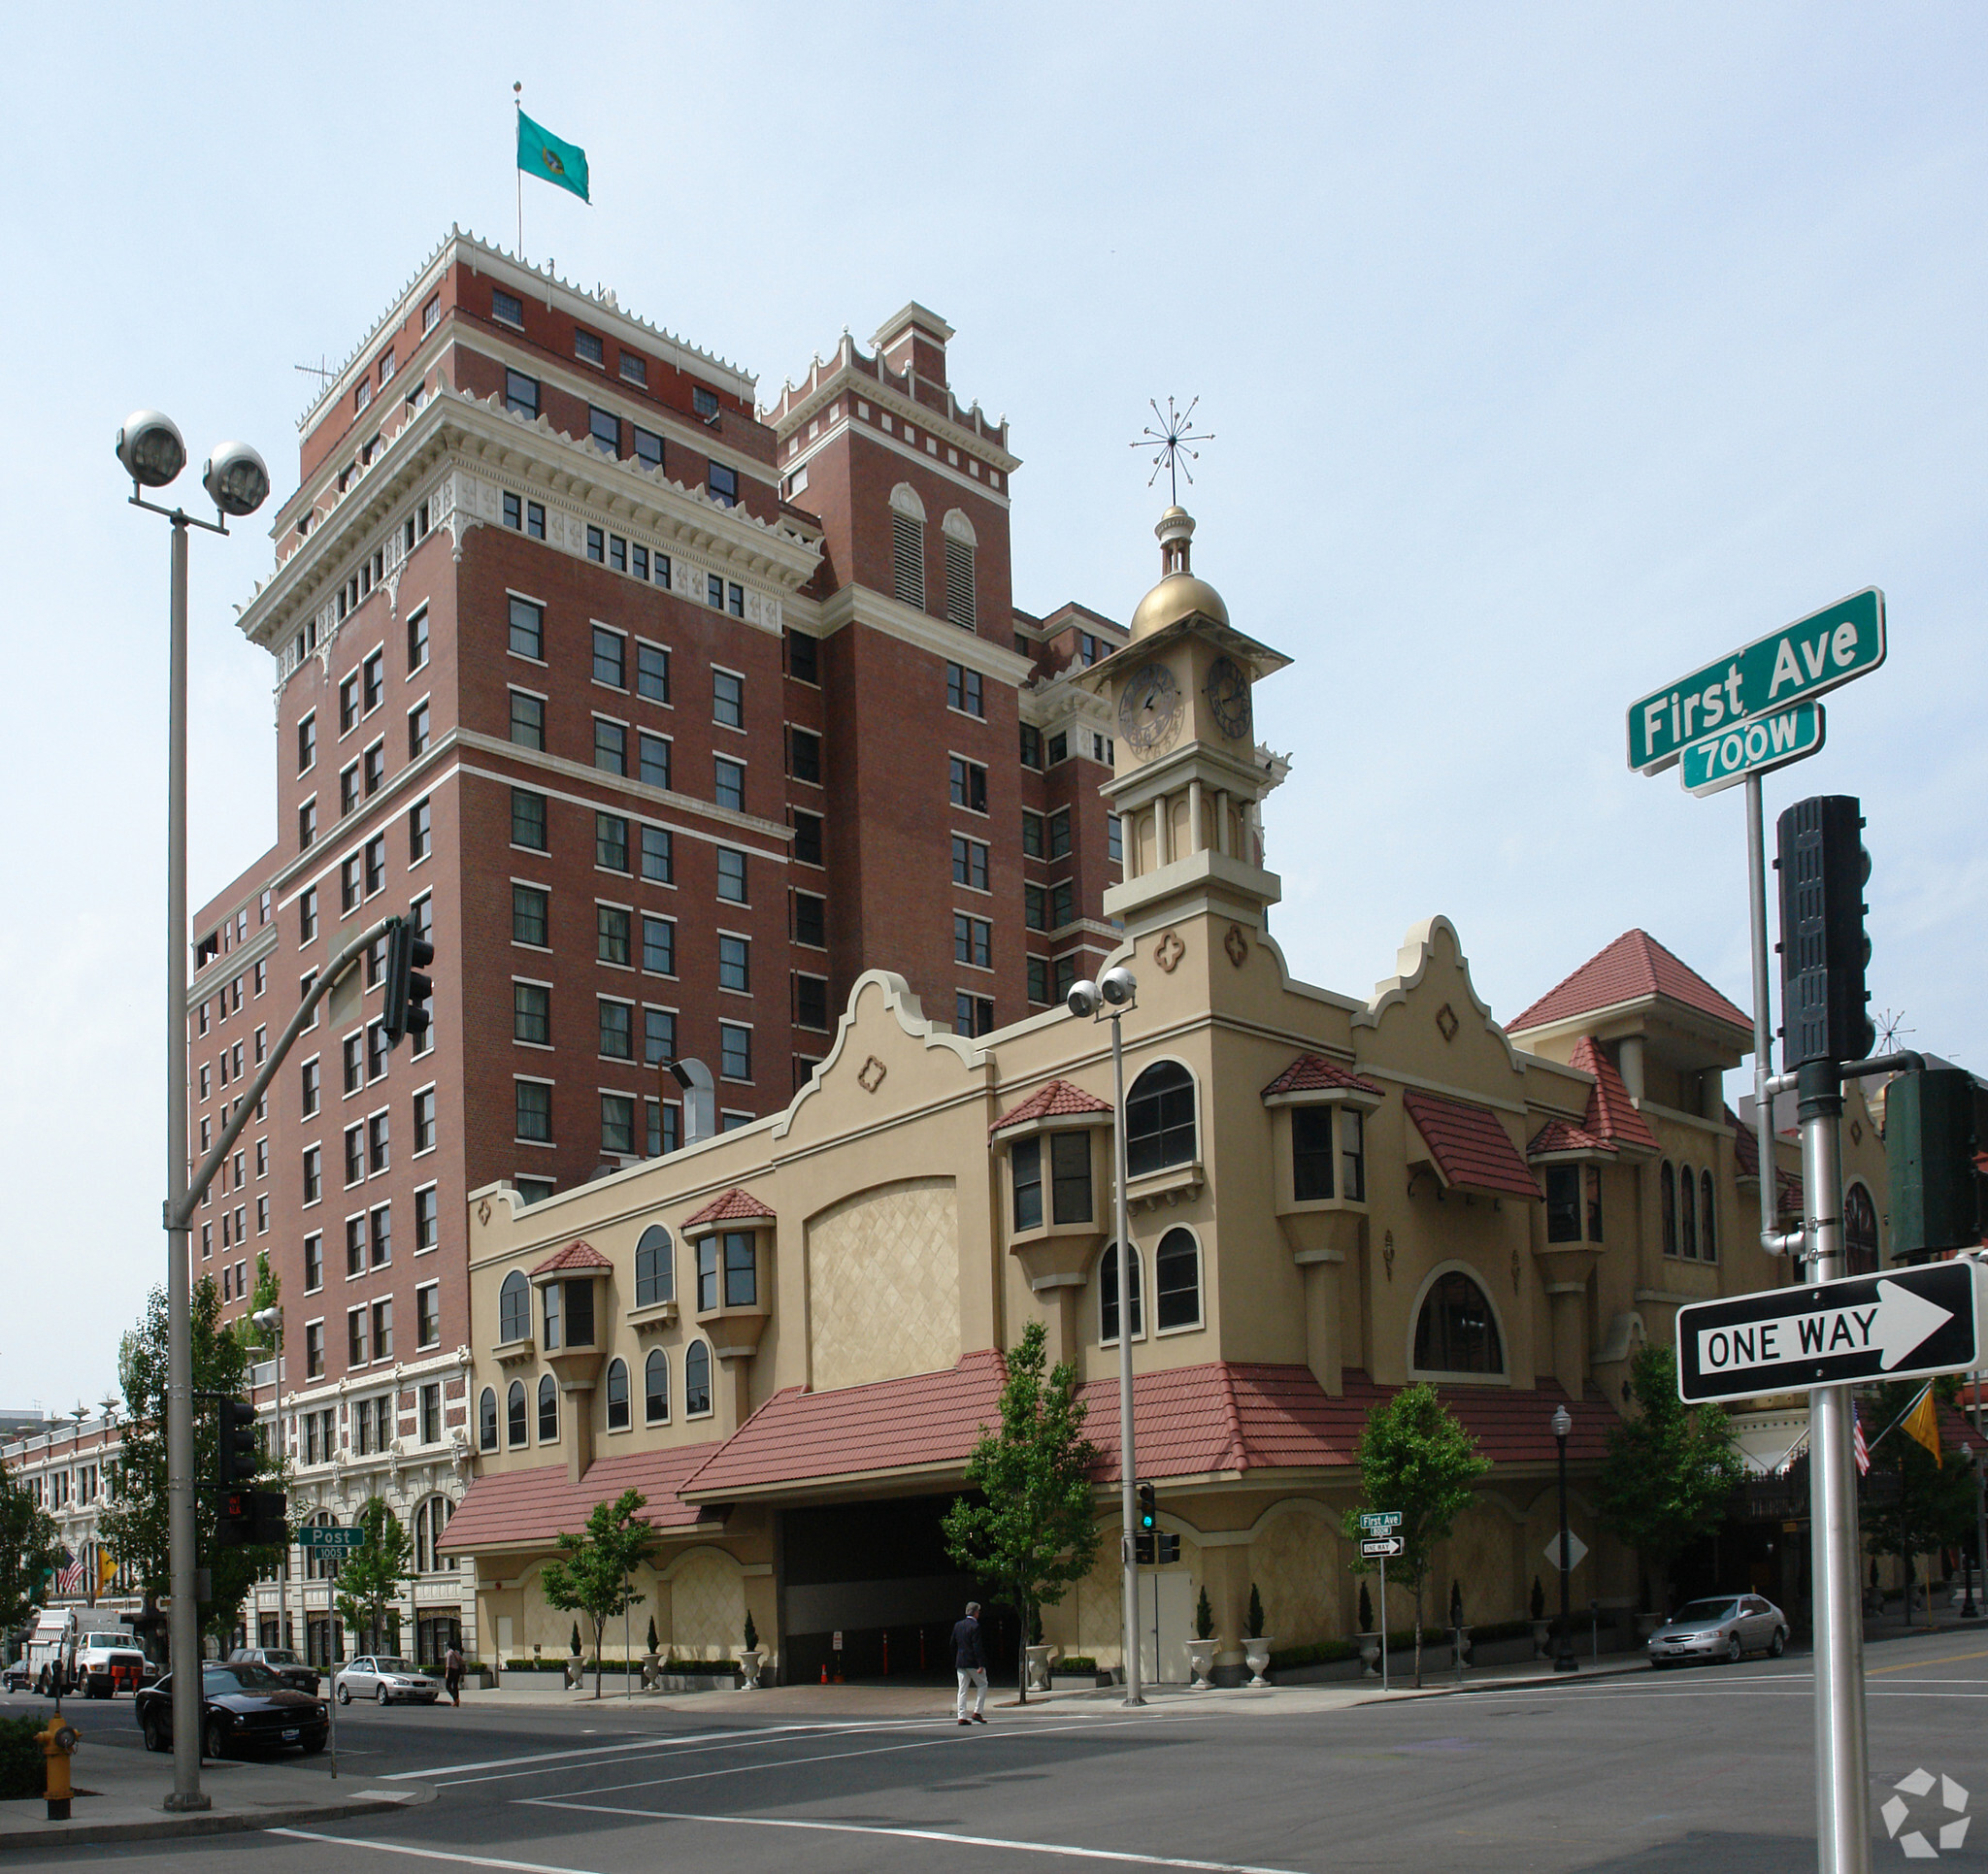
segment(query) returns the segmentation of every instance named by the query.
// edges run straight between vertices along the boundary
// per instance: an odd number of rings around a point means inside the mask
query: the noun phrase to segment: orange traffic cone
[[[830,1683],[828,1668],[825,1660],[821,1668],[820,1683],[825,1684]]]

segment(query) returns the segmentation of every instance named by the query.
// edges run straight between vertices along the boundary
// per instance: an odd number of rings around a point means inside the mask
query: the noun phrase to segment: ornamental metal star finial
[[[1197,395],[1184,411],[1176,411],[1175,399],[1170,395],[1164,413],[1155,400],[1148,399],[1156,422],[1145,427],[1141,438],[1128,444],[1136,449],[1153,449],[1153,472],[1148,480],[1149,489],[1164,467],[1170,477],[1171,505],[1177,506],[1177,477],[1184,477],[1191,486],[1194,480],[1185,461],[1199,460],[1199,451],[1188,444],[1214,440],[1213,433],[1200,434],[1191,431],[1191,419],[1199,401]]]

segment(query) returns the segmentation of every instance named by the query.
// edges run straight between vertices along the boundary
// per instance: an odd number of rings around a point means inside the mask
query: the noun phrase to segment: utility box
[[[1885,1089],[1885,1134],[1893,1259],[1903,1261],[1919,1260],[1979,1243],[1983,1235],[1976,1164],[1975,1088],[1972,1075],[1961,1069],[1941,1068],[1901,1073]]]

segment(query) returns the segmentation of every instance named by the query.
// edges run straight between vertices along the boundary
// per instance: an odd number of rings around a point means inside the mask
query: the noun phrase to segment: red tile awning
[[[1262,1090],[1261,1098],[1267,1101],[1276,1096],[1314,1091],[1345,1091],[1362,1093],[1377,1099],[1384,1097],[1384,1088],[1320,1054],[1307,1052],[1299,1054],[1280,1074]]]
[[[1068,1115],[1110,1114],[1110,1103],[1064,1079],[1054,1079],[996,1120],[990,1128],[990,1135],[1028,1122]]]
[[[1640,929],[1630,930],[1594,956],[1507,1025],[1508,1033],[1520,1034],[1575,1016],[1658,998],[1669,1000],[1726,1026],[1750,1033],[1751,1019],[1668,949]]]
[[[533,1277],[561,1272],[613,1269],[612,1261],[583,1240],[576,1240],[534,1267],[530,1272]]]
[[[727,1191],[685,1220],[682,1227],[686,1231],[710,1224],[738,1221],[762,1221],[775,1219],[777,1213],[749,1193],[736,1187]]]
[[[1582,1129],[1624,1148],[1655,1154],[1660,1150],[1655,1135],[1639,1109],[1635,1106],[1613,1062],[1592,1037],[1582,1036],[1575,1044],[1570,1055],[1570,1066],[1594,1075],[1596,1083],[1590,1095]]]
[[[1409,1088],[1403,1095],[1404,1103],[1427,1148],[1429,1157],[1445,1185],[1468,1190],[1531,1199],[1541,1198],[1540,1189],[1500,1120],[1489,1108]]]
[[[679,1485],[718,1448],[716,1440],[598,1460],[580,1483],[572,1483],[566,1463],[483,1473],[474,1479],[437,1546],[446,1552],[463,1554],[514,1548],[549,1546],[558,1533],[581,1531],[594,1507],[634,1487],[646,1497],[642,1519],[663,1533],[686,1532],[710,1518],[709,1513],[679,1497]]]
[[[1556,1119],[1548,1122],[1527,1146],[1528,1160],[1541,1160],[1556,1156],[1579,1154],[1603,1154],[1612,1159],[1618,1153],[1615,1144],[1607,1138],[1562,1120]]]

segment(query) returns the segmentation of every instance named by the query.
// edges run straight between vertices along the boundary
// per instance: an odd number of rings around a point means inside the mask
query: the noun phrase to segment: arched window
[[[1717,1249],[1713,1174],[1707,1167],[1701,1172],[1701,1208],[1700,1221],[1702,1261],[1716,1261]]]
[[[1505,1371],[1501,1340],[1495,1319],[1483,1291],[1468,1274],[1454,1270],[1438,1277],[1427,1294],[1416,1325],[1413,1364],[1419,1372],[1493,1374]]]
[[[1681,1254],[1685,1260],[1696,1260],[1698,1256],[1697,1210],[1697,1185],[1693,1168],[1686,1163],[1680,1167],[1678,1177],[1680,1220]]]
[[[630,1424],[630,1407],[627,1365],[618,1356],[609,1364],[606,1382],[607,1426],[610,1430],[628,1429]]]
[[[1193,1233],[1178,1226],[1163,1235],[1155,1256],[1155,1305],[1157,1330],[1163,1332],[1171,1329],[1200,1326],[1202,1319],[1199,1251]]]
[[[667,1423],[669,1419],[669,1365],[667,1353],[661,1347],[650,1350],[645,1364],[645,1420],[649,1425]]]
[[[1118,1337],[1118,1285],[1117,1245],[1107,1246],[1099,1264],[1100,1337],[1102,1344],[1114,1344]],[[1142,1275],[1142,1259],[1135,1246],[1128,1273],[1133,1339],[1143,1337]]]
[[[900,602],[920,610],[926,609],[924,537],[925,512],[922,502],[909,483],[899,483],[890,494],[893,559],[893,596]]]
[[[1664,1160],[1660,1168],[1660,1191],[1662,1244],[1663,1254],[1673,1257],[1678,1253],[1675,1176],[1673,1167],[1669,1160]]]
[[[557,1389],[552,1375],[547,1374],[541,1377],[538,1388],[538,1438],[541,1443],[556,1442],[558,1435]]]
[[[528,1435],[526,1392],[522,1380],[514,1380],[509,1386],[507,1396],[507,1440],[509,1448],[515,1449],[526,1445]]]
[[[1196,1152],[1195,1084],[1186,1068],[1176,1062],[1161,1062],[1140,1073],[1126,1097],[1128,1176],[1135,1177],[1194,1159]]]
[[[415,1572],[421,1574],[452,1570],[456,1567],[455,1558],[441,1554],[437,1546],[452,1514],[453,1506],[447,1497],[437,1496],[427,1499],[417,1507],[414,1526]]]
[[[674,1299],[674,1250],[670,1233],[661,1225],[653,1225],[644,1231],[638,1243],[636,1255],[636,1307],[644,1308]]]
[[[529,1338],[530,1332],[529,1285],[523,1272],[513,1270],[503,1281],[500,1291],[500,1342],[508,1342]]]
[[[1847,1274],[1876,1274],[1879,1269],[1879,1245],[1878,1221],[1873,1201],[1868,1189],[1860,1182],[1852,1182],[1844,1189],[1843,1225]]]
[[[484,1388],[480,1396],[479,1406],[479,1447],[480,1451],[493,1452],[498,1449],[498,1415],[497,1397],[493,1388]]]
[[[699,1339],[691,1343],[685,1352],[686,1416],[695,1417],[709,1414],[712,1409],[711,1375],[711,1358],[708,1345]]]

